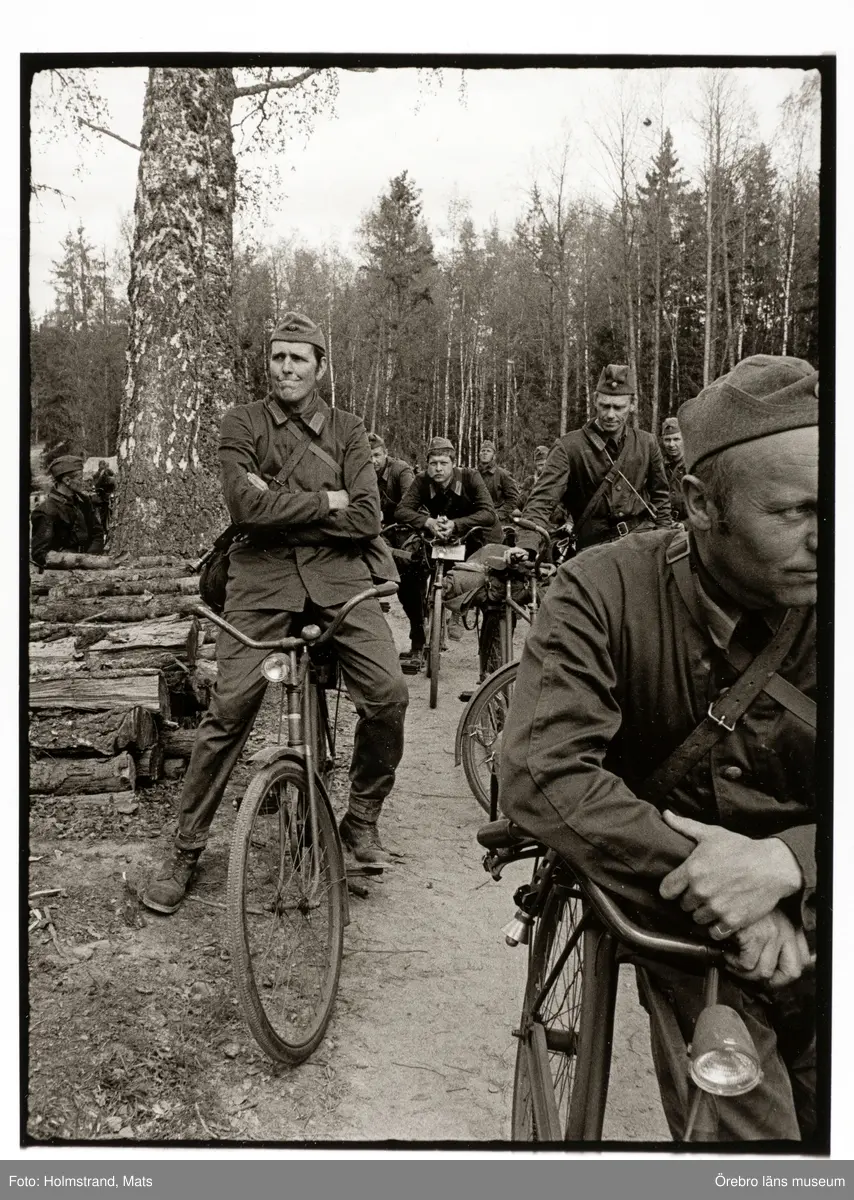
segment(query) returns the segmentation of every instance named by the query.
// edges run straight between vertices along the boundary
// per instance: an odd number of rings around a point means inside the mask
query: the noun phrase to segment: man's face
[[[731,459],[730,497],[724,526],[714,519],[705,539],[707,565],[715,577],[732,596],[749,607],[810,606],[816,601],[817,511],[818,484],[818,432],[815,426],[768,436],[734,448]]]
[[[434,483],[441,487],[447,487],[453,475],[454,459],[448,454],[435,454],[428,458],[426,470],[429,477]]]
[[[386,463],[387,457],[387,452],[385,447],[381,446],[376,446],[371,449],[371,460],[376,471],[380,473],[383,469]]]
[[[67,474],[64,474],[59,481],[76,492],[81,493],[85,491],[82,468]]]
[[[479,462],[482,467],[487,467],[491,465],[495,458],[495,453],[493,449],[485,446],[480,449],[479,456]]]
[[[671,459],[676,459],[682,454],[682,436],[680,431],[669,431],[662,436],[662,443],[667,457]]]
[[[634,403],[634,397],[624,395],[616,396],[604,395],[596,393],[594,402],[597,422],[603,431],[610,435],[620,433],[626,424]]]
[[[326,358],[322,358],[318,367],[314,346],[308,343],[274,341],[271,346],[270,371],[272,390],[275,397],[284,407],[296,407],[311,394],[326,371]]]

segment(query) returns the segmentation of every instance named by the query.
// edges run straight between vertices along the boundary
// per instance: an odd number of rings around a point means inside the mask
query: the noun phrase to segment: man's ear
[[[717,511],[715,506],[708,493],[705,483],[697,477],[692,475],[685,475],[682,480],[682,489],[688,518],[693,528],[704,531],[708,530],[712,527]]]
[[[317,370],[316,378],[318,382],[326,375],[327,369],[327,361],[326,357],[322,355]]]

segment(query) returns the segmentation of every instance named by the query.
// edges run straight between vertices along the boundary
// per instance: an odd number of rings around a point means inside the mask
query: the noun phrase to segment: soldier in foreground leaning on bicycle
[[[764,1077],[759,1087],[719,1109],[719,1140],[808,1138],[815,1126],[815,1011],[813,979],[803,974],[815,925],[815,629],[818,450],[818,374],[802,359],[754,355],[682,406],[679,413],[685,456],[684,490],[690,533],[662,529],[591,549],[560,569],[527,642],[504,735],[501,782],[502,809],[523,829],[569,857],[651,923],[655,891],[673,906],[674,918],[699,924],[730,948],[720,999],[741,1013],[759,1052]],[[687,1037],[702,1003],[702,978],[656,965],[646,971],[650,986],[667,999]],[[652,1029],[653,1051],[664,1107],[674,1138],[683,1137],[686,1118],[668,1070],[666,1048]]]

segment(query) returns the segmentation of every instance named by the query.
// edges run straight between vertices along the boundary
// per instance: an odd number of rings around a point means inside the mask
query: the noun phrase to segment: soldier
[[[549,448],[544,445],[538,445],[535,449],[533,455],[533,469],[532,474],[526,477],[521,488],[519,503],[520,509],[524,509],[533,489],[541,474],[549,453]]]
[[[223,491],[231,516],[250,536],[231,545],[225,618],[259,641],[282,635],[291,616],[329,623],[342,603],[371,585],[371,573],[359,549],[372,543],[381,529],[379,496],[366,433],[361,419],[341,409],[329,409],[316,390],[326,371],[326,346],[322,330],[306,316],[289,312],[270,336],[270,394],[263,400],[229,409],[222,420],[219,451]],[[383,852],[376,824],[403,751],[404,717],[408,696],[391,633],[375,598],[356,606],[334,639],[344,680],[359,715],[351,763],[349,805],[339,827],[344,846],[362,861],[378,861]],[[231,773],[250,732],[267,686],[259,666],[264,656],[221,633],[217,646],[218,675],[210,706],[199,727],[182,792],[174,850],[148,884],[142,901],[157,912],[174,913],[184,896]]]
[[[435,437],[428,446],[426,472],[417,476],[396,510],[396,520],[418,530],[427,529],[432,536],[445,540],[478,530],[477,534],[466,541],[468,555],[487,542],[501,545],[503,538],[503,531],[487,488],[478,471],[455,466],[456,452],[452,442],[442,437]],[[458,641],[462,635],[460,614],[452,611],[448,635]]]
[[[633,373],[624,365],[607,365],[602,372],[595,395],[596,416],[580,429],[572,431],[555,442],[522,515],[547,526],[557,504],[563,504],[573,523],[578,551],[605,541],[614,541],[636,530],[672,527],[669,493],[660,450],[652,434],[631,428],[628,420],[635,407],[635,382]],[[537,535],[529,531],[520,532],[518,545],[532,551],[537,546]]]
[[[484,441],[480,447],[479,458],[479,472],[490,494],[499,519],[503,525],[510,524],[512,515],[518,508],[520,501],[520,488],[513,476],[496,462],[496,452],[494,442]]]
[[[404,460],[393,458],[389,455],[383,437],[371,431],[368,436],[374,468],[377,473],[383,524],[387,526],[394,524],[396,509],[416,477],[413,470]],[[423,593],[425,577],[424,560],[420,557],[407,564],[399,564],[400,578],[398,598],[410,623],[410,648],[399,656],[408,661],[404,668],[412,673],[411,664],[420,661],[425,646],[424,603]],[[406,536],[397,529],[386,535],[393,547],[400,549]]]
[[[684,484],[690,532],[661,530],[591,549],[560,569],[524,648],[503,744],[500,804],[509,817],[657,923],[687,921],[729,944],[719,998],[741,1013],[759,1052],[764,1079],[755,1090],[718,1106],[719,1140],[808,1137],[814,1127],[815,1024],[813,982],[802,974],[815,921],[815,628],[818,456],[818,373],[803,359],[759,355],[746,359],[679,409],[686,468]],[[702,1005],[702,977],[652,965],[644,974],[650,988],[670,1001],[680,1027],[688,1030]],[[674,1138],[684,1137],[687,1114],[668,1070],[667,1032],[654,1022],[651,1040],[663,1103]],[[642,784],[666,761],[671,770],[660,789]],[[686,756],[692,741],[700,755]]]
[[[683,454],[682,438],[677,417],[668,417],[662,422],[661,437],[664,466],[670,492],[671,510],[675,521],[682,522],[687,517],[682,490],[682,479],[685,472]]]
[[[86,492],[83,482],[83,459],[75,455],[62,455],[51,460],[49,471],[54,482],[46,498],[35,507],[31,514],[32,532],[30,558],[41,572],[44,568],[49,551],[99,552],[102,547],[102,531],[93,505]]]

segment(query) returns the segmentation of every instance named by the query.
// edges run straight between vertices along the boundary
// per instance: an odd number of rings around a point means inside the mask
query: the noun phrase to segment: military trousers
[[[789,987],[765,994],[754,985],[742,985],[734,976],[721,972],[718,1002],[732,1007],[741,1017],[757,1049],[763,1077],[755,1089],[739,1097],[711,1097],[717,1141],[792,1140],[810,1139],[816,1128],[815,1095],[815,1007],[814,978],[806,978]],[[690,1043],[695,1022],[703,1006],[703,977],[656,964],[637,971],[639,996],[648,1013],[655,1006],[668,1017],[663,1021],[650,1021],[652,1053],[665,1115],[674,1140],[684,1139],[693,1086],[688,1087],[688,1063],[685,1047]]]
[[[398,599],[409,622],[411,643],[414,650],[423,649],[425,642],[425,631],[424,594],[426,578],[426,572],[421,562],[400,565],[400,581],[398,591]]]
[[[349,613],[334,640],[345,684],[358,713],[350,771],[349,812],[363,822],[376,823],[384,800],[393,786],[404,743],[404,718],[409,697],[393,639],[376,598],[363,602]],[[260,666],[268,652],[249,649],[225,632],[220,632],[217,643],[217,679],[209,706],[199,725],[181,796],[176,844],[179,849],[203,848],[227,784],[250,733],[268,685]],[[266,611],[226,612],[226,620],[257,641],[285,636],[294,614]],[[322,625],[329,624],[338,609],[307,605],[303,616]]]

